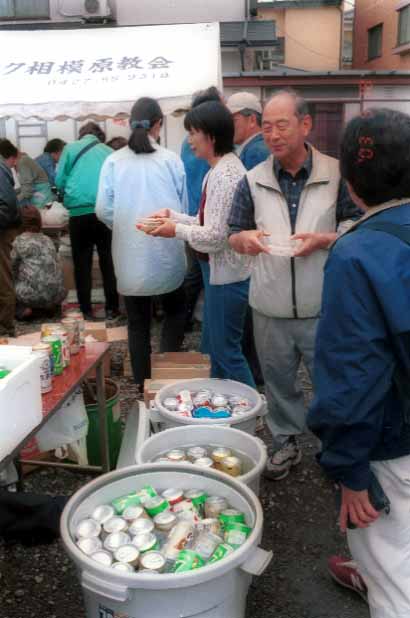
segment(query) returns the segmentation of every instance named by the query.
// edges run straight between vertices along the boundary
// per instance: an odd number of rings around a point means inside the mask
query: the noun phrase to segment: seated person
[[[56,168],[66,142],[58,138],[56,138],[48,141],[42,154],[34,159],[46,173],[51,187],[55,187],[55,182]]]
[[[41,216],[39,210],[34,206],[22,206],[21,211],[22,221],[21,232],[14,241],[11,255],[17,305],[17,318],[23,319],[32,316],[33,309],[48,310],[54,309],[63,301],[67,294],[64,284],[62,268],[59,263],[57,252],[52,240],[41,232]]]

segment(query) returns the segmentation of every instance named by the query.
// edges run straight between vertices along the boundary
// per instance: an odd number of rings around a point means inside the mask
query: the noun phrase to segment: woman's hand
[[[141,224],[137,224],[137,229],[142,231],[149,235],[156,237],[170,238],[174,238],[176,229],[176,223],[169,219],[163,219],[162,223],[158,227],[154,228]]]
[[[149,214],[149,218],[154,219],[168,219],[171,217],[171,213],[170,209],[166,208],[164,208],[150,215]]]

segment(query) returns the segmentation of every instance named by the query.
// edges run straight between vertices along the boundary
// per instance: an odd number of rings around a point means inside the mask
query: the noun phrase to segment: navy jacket
[[[396,386],[396,378],[398,369],[410,382],[410,245],[385,232],[366,229],[370,222],[388,222],[410,227],[410,203],[382,211],[361,222],[357,228],[339,239],[330,253],[325,269],[322,310],[317,333],[314,378],[315,397],[308,415],[308,427],[322,440],[322,450],[318,460],[330,477],[354,490],[367,489],[369,481],[370,461],[393,459],[410,454],[410,425],[404,421],[404,401]]]
[[[257,165],[262,162],[266,160],[271,153],[266,145],[261,132],[252,138],[244,147],[240,153],[239,157],[244,166],[248,171],[252,169]]]

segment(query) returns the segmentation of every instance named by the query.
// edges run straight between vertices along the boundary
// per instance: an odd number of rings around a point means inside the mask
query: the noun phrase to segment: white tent
[[[221,73],[219,25],[215,23],[200,24],[124,27],[94,29],[1,31],[0,84],[0,116],[22,120],[34,117],[49,120],[60,118],[79,118],[91,115],[113,118],[129,114],[132,105],[140,96],[149,96],[158,99],[165,114],[188,106],[194,92],[212,85],[221,86]]]

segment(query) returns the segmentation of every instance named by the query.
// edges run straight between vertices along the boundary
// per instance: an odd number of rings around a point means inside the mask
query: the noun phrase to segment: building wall
[[[356,0],[355,7],[354,41],[353,54],[353,69],[382,70],[410,70],[410,51],[404,55],[393,54],[393,49],[397,46],[398,32],[398,15],[397,8],[399,4],[398,0]],[[382,51],[382,56],[372,60],[368,60],[368,30],[383,22]]]
[[[137,25],[183,23],[222,21],[239,21],[245,19],[245,0],[139,0],[116,0],[116,17],[118,25]]]
[[[277,35],[285,38],[285,60],[284,64],[291,67],[309,70],[336,70],[340,68],[342,32],[342,13],[338,8],[329,7],[324,9],[320,8],[314,9],[288,9],[284,10],[272,9],[258,9],[258,19],[275,20],[277,25]]]

